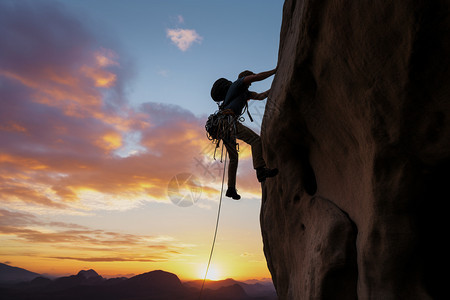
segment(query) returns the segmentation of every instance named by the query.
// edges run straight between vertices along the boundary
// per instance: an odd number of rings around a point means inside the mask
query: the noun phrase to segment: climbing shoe
[[[264,182],[266,179],[267,178],[276,176],[278,174],[278,170],[277,168],[271,169],[269,169],[265,167],[261,167],[256,169],[257,174],[257,178],[259,182]]]
[[[237,192],[235,188],[229,187],[226,192],[226,196],[234,199],[235,200],[239,200],[241,197]]]

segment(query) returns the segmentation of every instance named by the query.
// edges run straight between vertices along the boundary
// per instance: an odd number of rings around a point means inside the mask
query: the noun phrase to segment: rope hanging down
[[[223,173],[222,183],[218,210],[216,223],[214,236],[212,245],[208,262],[205,274],[203,280],[200,292],[199,300],[201,300],[205,282],[209,269],[213,253],[217,235],[221,208],[223,192],[224,180],[225,176],[226,166],[227,152],[225,152],[224,168]]]

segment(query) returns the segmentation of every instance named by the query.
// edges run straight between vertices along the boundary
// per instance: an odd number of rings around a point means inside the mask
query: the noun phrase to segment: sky
[[[204,125],[208,115],[218,109],[210,97],[210,87],[219,76],[234,80],[240,72],[247,69],[258,72],[274,69],[277,59],[283,0],[230,0],[224,1],[196,0],[132,1],[88,0],[16,1],[0,0],[0,143],[0,262],[39,273],[60,276],[77,273],[81,269],[94,269],[104,277],[131,276],[158,269],[172,272],[185,280],[202,278],[208,261],[217,215],[224,164],[220,162],[220,152],[213,158],[214,148],[205,136]],[[259,221],[261,190],[252,167],[250,149],[241,141],[237,189],[243,198],[238,201],[223,197],[218,234],[208,279],[234,278],[239,280],[270,278],[264,256]],[[250,103],[250,110],[255,121],[244,123],[259,133],[265,101]],[[271,87],[273,77],[252,85],[251,90],[261,92]]]

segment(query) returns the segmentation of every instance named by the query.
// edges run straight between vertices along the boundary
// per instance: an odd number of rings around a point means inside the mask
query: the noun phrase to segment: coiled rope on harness
[[[220,142],[222,139],[221,163],[223,156],[223,148],[225,143],[229,146],[234,145],[239,152],[239,144],[236,143],[237,126],[236,125],[237,122],[243,122],[244,118],[240,116],[236,116],[231,109],[226,109],[224,110],[220,110],[213,114],[209,116],[205,126],[207,138],[215,145],[214,156],[214,161],[216,158],[216,151],[220,146]]]
[[[221,190],[217,216],[215,229],[214,236],[211,249],[207,266],[200,291],[199,300],[201,300],[205,282],[209,269],[213,253],[217,235],[220,216],[221,207],[223,195],[223,189],[225,176],[226,166],[227,152],[225,152],[224,168],[223,172]]]

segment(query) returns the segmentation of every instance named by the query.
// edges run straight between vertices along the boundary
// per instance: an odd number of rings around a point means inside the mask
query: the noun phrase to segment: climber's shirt
[[[249,85],[242,82],[245,77],[242,77],[233,82],[229,88],[224,101],[223,105],[223,109],[231,109],[237,116],[241,115],[244,108],[247,102],[250,98]]]

